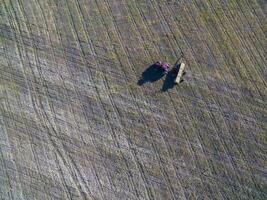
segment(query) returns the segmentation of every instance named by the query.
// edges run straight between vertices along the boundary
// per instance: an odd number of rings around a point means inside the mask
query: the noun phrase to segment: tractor
[[[163,61],[158,61],[155,63],[155,67],[156,66],[158,70],[162,70],[163,72],[163,74],[167,74],[169,69],[169,64]]]

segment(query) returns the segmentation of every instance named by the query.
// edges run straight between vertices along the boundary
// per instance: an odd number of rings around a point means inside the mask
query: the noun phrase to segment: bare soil
[[[0,199],[23,199],[27,200],[42,199],[144,200],[195,199],[229,199],[238,200],[267,199],[267,106],[266,67],[267,3],[263,0],[85,0],[0,0]],[[149,67],[158,60],[166,60],[172,67],[183,51],[186,66],[186,74],[182,83],[177,85],[168,84],[168,76],[149,77]],[[146,80],[139,85],[142,74],[146,76]]]

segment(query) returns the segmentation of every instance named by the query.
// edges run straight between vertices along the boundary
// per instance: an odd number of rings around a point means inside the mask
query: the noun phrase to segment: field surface
[[[148,200],[205,199],[262,200],[267,199],[267,65],[266,59],[267,5],[265,0],[0,0],[0,199],[29,200],[67,199],[82,200]],[[158,60],[165,60],[173,65],[183,52],[186,65],[186,74],[182,83],[174,86],[168,82],[168,75],[154,80],[148,73],[151,65]],[[143,73],[145,80],[139,80]]]

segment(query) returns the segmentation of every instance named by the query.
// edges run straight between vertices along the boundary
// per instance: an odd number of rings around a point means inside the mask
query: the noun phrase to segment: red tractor
[[[163,70],[163,73],[166,74],[168,73],[169,65],[169,64],[163,61],[157,61],[155,64],[158,68],[159,69]]]

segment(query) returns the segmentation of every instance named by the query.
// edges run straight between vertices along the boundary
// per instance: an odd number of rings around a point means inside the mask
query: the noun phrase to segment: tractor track
[[[266,185],[266,121],[266,44],[266,2],[254,0],[229,1],[225,0],[191,1],[139,0],[135,1],[97,0],[4,0],[0,6],[0,95],[1,107],[0,166],[3,171],[0,175],[0,180],[4,187],[0,187],[0,198],[9,199],[150,199],[265,199],[267,194],[264,189]],[[139,86],[137,82],[141,74],[146,68],[157,60],[166,60],[172,64],[182,52],[186,56],[187,74],[183,83],[163,91],[165,79]]]

